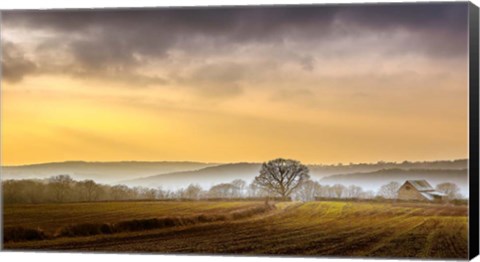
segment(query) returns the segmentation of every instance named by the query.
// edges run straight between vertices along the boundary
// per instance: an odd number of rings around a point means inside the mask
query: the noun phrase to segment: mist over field
[[[69,162],[50,163],[31,165],[2,167],[2,179],[43,179],[62,174],[68,175],[77,180],[91,179],[97,182],[113,185],[118,184],[151,188],[177,189],[186,187],[191,184],[196,184],[206,189],[220,183],[228,183],[236,179],[240,179],[250,183],[260,171],[261,163],[234,163],[220,164],[216,163],[184,162],[94,162],[73,161]],[[393,163],[381,162],[369,164],[327,165],[308,165],[311,178],[323,185],[341,184],[346,186],[353,185],[361,186],[365,190],[376,190],[386,183],[393,181],[402,183],[406,180],[417,179],[425,179],[435,185],[440,183],[451,182],[459,186],[463,195],[468,195],[468,183],[467,160],[442,161],[409,162]]]

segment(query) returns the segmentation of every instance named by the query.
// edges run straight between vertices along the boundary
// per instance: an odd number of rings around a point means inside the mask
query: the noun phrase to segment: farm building
[[[398,189],[398,199],[403,200],[429,201],[443,201],[446,195],[437,191],[425,180],[408,180]]]

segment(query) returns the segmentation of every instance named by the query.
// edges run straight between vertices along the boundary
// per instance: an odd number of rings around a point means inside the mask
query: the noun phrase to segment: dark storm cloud
[[[37,68],[36,64],[25,57],[22,53],[14,44],[7,42],[2,42],[2,76],[5,80],[13,83],[21,81],[25,75],[30,74],[35,72]]]
[[[394,29],[400,29],[420,34],[423,36],[419,41],[411,44],[415,44],[416,46],[407,45],[397,51],[404,52],[416,49],[430,56],[437,57],[461,55],[466,55],[467,39],[467,22],[468,16],[466,3],[451,3],[447,4],[437,3],[432,4],[420,4],[413,6],[409,4],[376,5],[364,6],[358,8],[345,10],[339,14],[338,18],[361,27],[368,28],[382,32]]]
[[[135,71],[141,66],[156,61],[167,61],[171,50],[182,50],[191,56],[204,56],[230,53],[245,44],[270,44],[274,46],[281,46],[286,42],[321,42],[342,35],[342,30],[347,30],[345,34],[360,35],[365,31],[381,34],[397,30],[403,30],[417,34],[418,38],[400,47],[392,47],[391,53],[417,53],[431,57],[447,57],[465,55],[467,30],[467,5],[463,3],[437,4],[344,5],[272,7],[206,8],[171,8],[152,10],[87,10],[65,11],[3,11],[2,16],[2,26],[6,29],[25,29],[30,32],[50,32],[50,36],[40,39],[35,52],[39,54],[47,50],[55,50],[61,47],[74,61],[64,66],[61,72],[76,76],[92,76],[107,78],[131,79],[142,85],[157,84],[164,84],[169,81],[160,76],[144,75]],[[37,62],[37,69],[33,61],[26,60],[20,56],[10,54],[11,49],[3,48],[4,57],[2,61],[11,80],[18,81],[25,75],[35,71],[40,72],[53,69],[48,58]],[[313,70],[316,59],[310,56],[299,56],[298,62],[305,71]],[[231,77],[232,73],[219,77],[218,73],[227,71],[220,68],[214,68],[203,75],[213,77],[209,80],[201,79],[205,82]],[[238,84],[232,83],[234,93],[238,91]],[[338,22],[344,23],[347,27],[338,27]],[[190,78],[202,78],[194,75]]]

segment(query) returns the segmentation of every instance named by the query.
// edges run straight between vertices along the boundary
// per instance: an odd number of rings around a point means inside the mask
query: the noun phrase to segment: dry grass
[[[19,227],[39,228],[49,235],[54,235],[60,228],[73,225],[82,224],[93,224],[106,223],[110,224],[128,220],[176,216],[191,216],[197,214],[222,214],[240,209],[252,207],[262,204],[262,202],[210,202],[204,201],[193,202],[135,201],[137,202],[130,201],[126,202],[118,201],[120,202],[76,203],[54,204],[44,204],[8,205],[4,206],[4,227],[8,228],[15,227]]]
[[[126,232],[114,234],[13,243],[6,243],[5,249],[47,249],[128,252],[195,253],[264,254],[298,255],[305,256],[361,256],[394,257],[445,258],[465,259],[467,255],[467,208],[463,206],[449,206],[418,204],[367,203],[337,202],[278,203],[276,209],[269,212],[253,215],[232,215],[237,212],[231,203],[225,202],[212,204],[227,205],[230,220],[218,221],[214,220],[196,224],[159,228],[143,231]],[[259,203],[251,203],[249,207],[234,205],[239,210],[247,208],[252,211]],[[222,210],[217,207],[209,210]],[[183,203],[173,203],[179,206]]]

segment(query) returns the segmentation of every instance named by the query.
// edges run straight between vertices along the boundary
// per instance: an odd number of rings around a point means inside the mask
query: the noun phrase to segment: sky
[[[191,8],[82,10],[2,11],[1,16],[2,78],[1,114],[2,166],[73,160],[100,161],[142,160],[149,161],[262,162],[278,157],[293,158],[305,163],[333,163],[434,160],[466,158],[468,153],[468,88],[467,3],[456,3],[412,4],[339,5]]]

